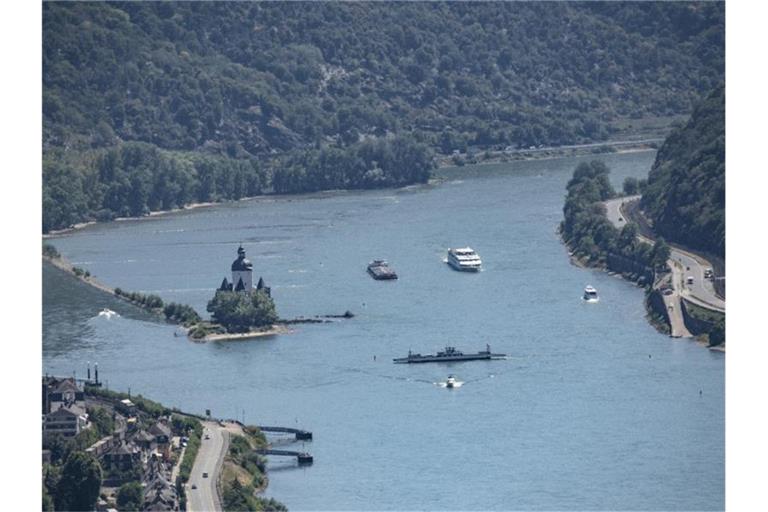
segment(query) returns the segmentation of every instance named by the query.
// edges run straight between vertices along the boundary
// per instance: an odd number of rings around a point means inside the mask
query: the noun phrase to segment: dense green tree
[[[669,244],[665,241],[663,237],[659,237],[655,242],[653,246],[652,255],[652,262],[655,267],[659,268],[665,266],[667,261],[670,257],[671,251]]]
[[[698,97],[724,79],[724,3],[590,2],[537,3],[493,2],[469,5],[458,2],[374,4],[283,2],[45,2],[43,6],[43,228],[45,232],[78,223],[181,207],[192,202],[230,200],[266,192],[290,193],[337,188],[391,187],[424,182],[430,172],[429,149],[466,150],[471,145],[529,147],[605,140],[629,119],[688,114]],[[361,156],[361,144],[393,143],[393,158],[368,160]],[[344,167],[338,171],[309,153],[341,150]],[[719,221],[716,212],[706,214],[715,231]]]
[[[213,298],[207,303],[207,311],[211,313],[214,321],[221,324],[230,332],[246,332],[254,327],[261,327],[271,325],[278,319],[273,300],[263,291],[254,291],[250,293],[232,292],[217,290]]]
[[[136,481],[123,484],[118,490],[116,502],[120,512],[137,511],[142,509],[143,495],[143,489],[140,483]]]
[[[623,183],[623,191],[625,195],[629,196],[638,194],[639,190],[639,183],[637,178],[633,177],[626,177]]]
[[[114,429],[114,420],[111,414],[105,409],[101,407],[96,407],[89,410],[89,421],[93,424],[93,428],[97,430],[100,437],[111,435]]]
[[[709,342],[711,346],[716,346],[725,343],[725,336],[726,332],[725,327],[725,320],[722,320],[716,324],[709,334]]]
[[[102,470],[96,458],[84,452],[74,452],[68,456],[62,468],[61,477],[58,482],[54,499],[57,510],[82,511],[92,511],[97,501],[102,477]]]
[[[725,257],[725,87],[718,87],[695,110],[688,122],[670,134],[660,149],[650,173],[641,204],[648,216],[652,219],[655,231],[670,240]]]

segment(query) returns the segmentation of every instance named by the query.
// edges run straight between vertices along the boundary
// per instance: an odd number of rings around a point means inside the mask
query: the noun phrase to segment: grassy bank
[[[220,483],[222,491],[222,505],[224,510],[241,511],[286,511],[287,509],[283,504],[271,498],[265,498],[255,495],[266,488],[268,481],[266,474],[266,462],[263,457],[253,452],[254,449],[266,447],[267,443],[263,434],[255,427],[244,427],[244,435],[231,435],[229,449],[224,461]]]

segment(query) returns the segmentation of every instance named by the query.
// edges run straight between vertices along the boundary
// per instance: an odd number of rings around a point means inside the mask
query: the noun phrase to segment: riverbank
[[[481,165],[534,160],[552,160],[577,156],[591,155],[632,153],[657,150],[653,145],[664,139],[645,139],[641,141],[619,141],[567,146],[521,149],[510,151],[481,151],[471,156],[465,155],[459,155],[462,159],[462,163],[458,163],[453,159],[458,155],[437,155],[437,168],[454,167],[458,165]],[[42,235],[43,239],[49,239],[75,232],[93,225],[114,222],[139,221],[219,205],[272,197],[280,197],[286,195],[304,195],[296,192],[296,194],[264,194],[223,201],[191,203],[178,208],[152,211],[143,216],[129,217],[120,217],[107,221],[90,221],[78,223],[66,228],[50,231]],[[440,183],[439,179],[432,178],[427,182],[431,184]],[[321,192],[334,192],[330,190]]]
[[[270,337],[283,334],[289,334],[294,332],[283,324],[277,324],[257,331],[253,331],[245,333],[212,333],[200,338],[189,338],[196,342],[210,342],[233,341],[242,341],[264,337]]]
[[[43,254],[43,260],[83,283],[126,302],[155,316],[164,322],[181,326],[188,338],[196,342],[223,341],[241,341],[256,338],[291,333],[290,329],[285,324],[277,324],[246,333],[229,333],[223,332],[223,327],[212,322],[202,321],[185,326],[182,321],[167,316],[161,303],[161,307],[153,307],[131,300],[130,295],[119,289],[114,289],[98,281],[89,273],[75,266],[63,256],[51,256]],[[193,336],[197,332],[206,333],[200,337]]]
[[[223,326],[214,322],[202,320],[196,312],[189,306],[172,303],[165,304],[160,297],[135,293],[127,292],[118,288],[112,288],[98,281],[88,272],[75,266],[69,261],[58,253],[52,246],[46,245],[51,249],[43,254],[43,260],[81,282],[141,309],[155,316],[164,322],[178,325],[187,337],[194,342],[208,342],[241,341],[293,333],[289,325],[308,323],[332,323],[339,320],[354,318],[354,314],[348,310],[341,314],[317,315],[311,318],[305,317],[299,317],[292,319],[281,319],[271,325],[259,328],[255,328],[248,332],[241,332],[235,333],[227,332]],[[195,319],[189,320],[175,316],[172,311],[187,309]],[[133,298],[139,296],[141,300]]]
[[[656,145],[664,139],[647,139],[640,141],[623,141],[589,144],[567,146],[521,149],[508,151],[480,151],[470,154],[462,153],[451,155],[438,155],[438,168],[452,167],[468,165],[479,165],[505,163],[521,161],[542,160],[550,160],[592,155],[597,156],[605,154],[620,154],[650,151],[656,151]]]

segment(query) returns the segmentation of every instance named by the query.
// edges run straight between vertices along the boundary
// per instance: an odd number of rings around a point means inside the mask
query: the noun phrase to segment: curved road
[[[675,280],[674,287],[685,299],[703,307],[725,313],[725,301],[718,297],[710,280],[703,277],[705,269],[712,268],[711,264],[705,259],[697,255],[672,247],[668,263],[672,269],[674,263],[678,264],[678,270],[684,274],[682,282]],[[618,228],[622,228],[627,222],[621,210],[622,205],[641,199],[639,194],[610,200],[605,202],[607,218]],[[693,277],[693,284],[689,285],[684,281],[689,277]],[[653,241],[640,235],[640,239],[648,243],[653,243]]]
[[[197,512],[210,512],[222,510],[218,494],[217,485],[219,474],[229,442],[229,432],[217,423],[210,421],[202,422],[204,430],[200,448],[194,463],[189,480],[186,485],[185,490],[187,497],[187,510]],[[207,477],[202,476],[207,472]],[[193,484],[196,488],[192,488]]]

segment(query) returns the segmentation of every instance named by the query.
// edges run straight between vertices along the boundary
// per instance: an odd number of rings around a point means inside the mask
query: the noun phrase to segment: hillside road
[[[675,272],[675,268],[683,275],[681,280],[674,279],[675,291],[682,297],[700,306],[720,312],[725,312],[725,301],[716,295],[712,282],[704,277],[705,270],[713,266],[704,258],[686,251],[671,247],[671,252],[668,264]],[[609,200],[604,203],[606,208],[606,216],[613,225],[620,229],[628,222],[622,210],[624,205],[640,199],[641,195],[633,195]],[[638,238],[647,243],[654,243],[654,241],[639,234]],[[687,284],[688,276],[693,278],[693,284]]]

